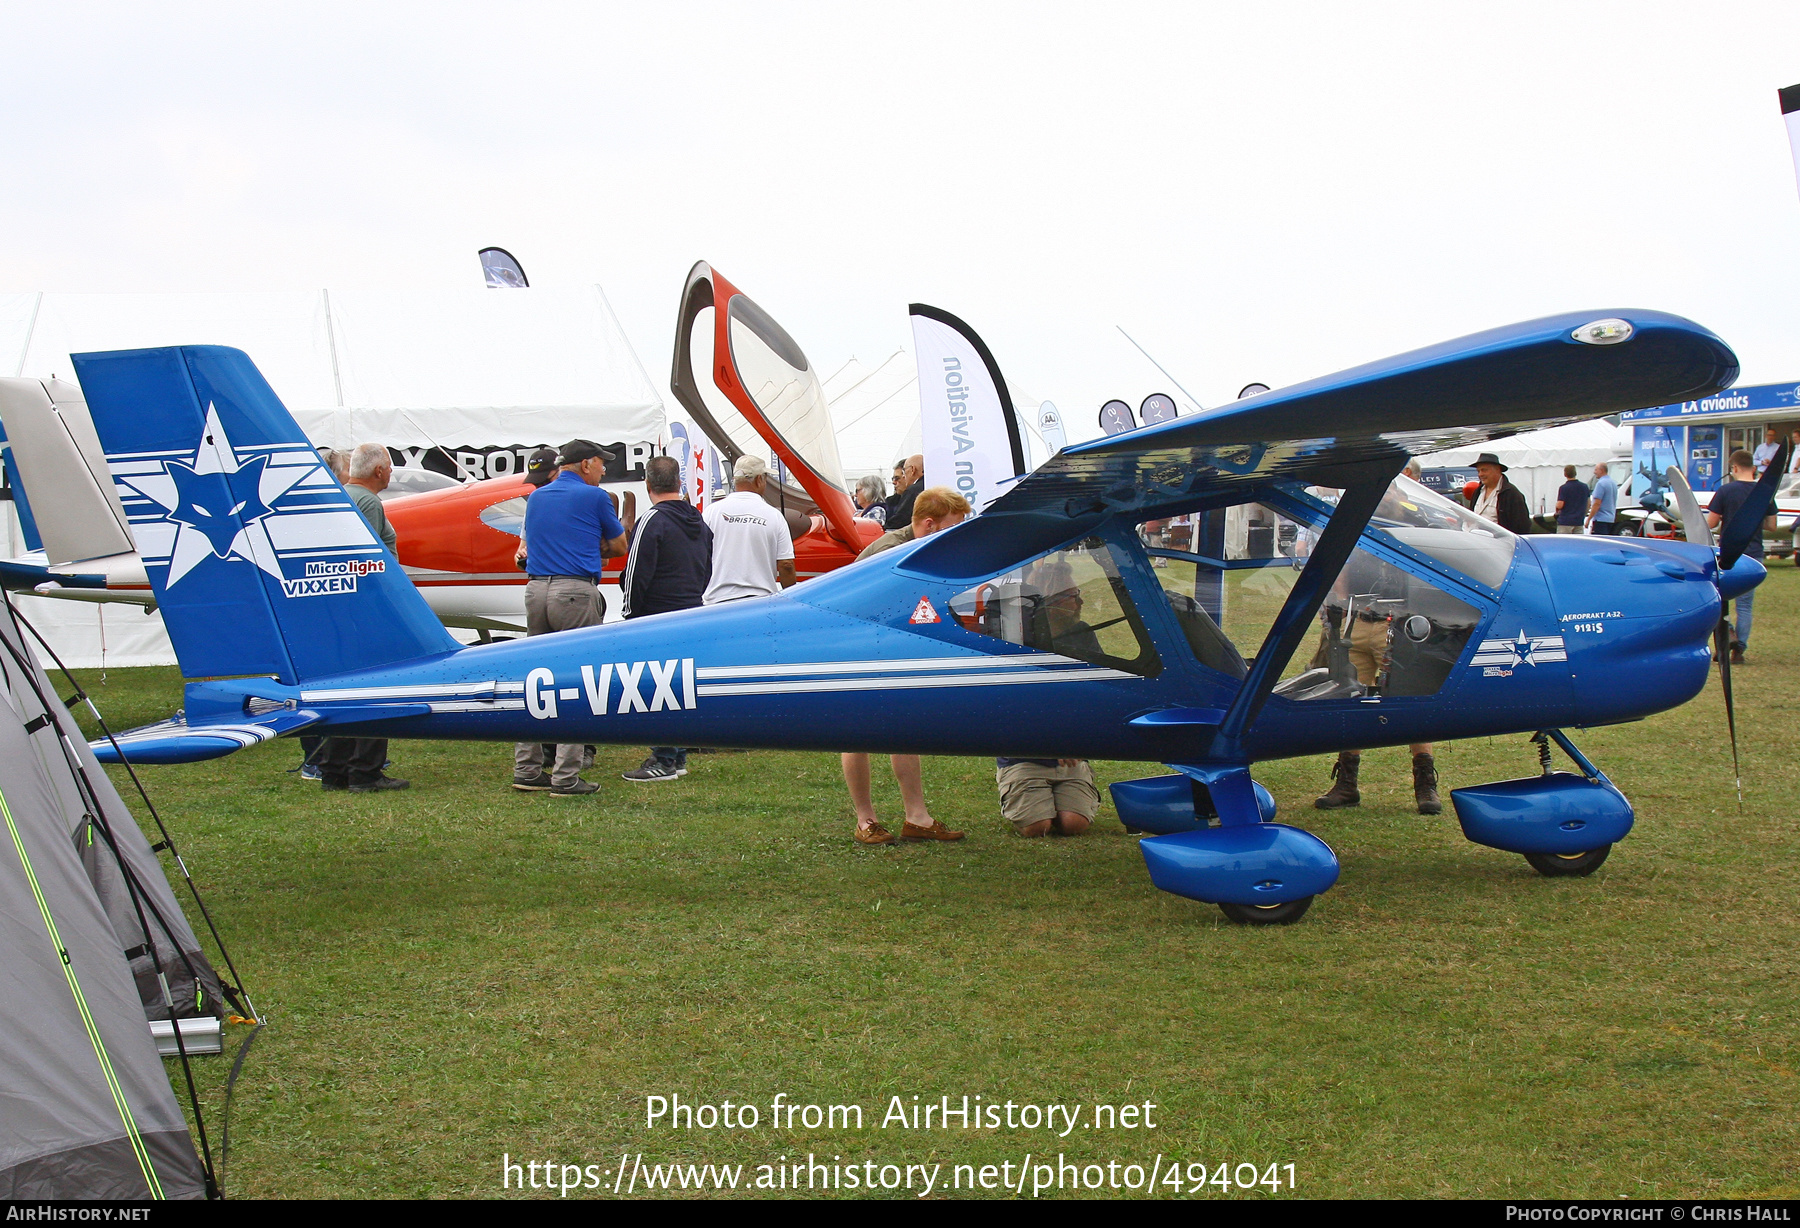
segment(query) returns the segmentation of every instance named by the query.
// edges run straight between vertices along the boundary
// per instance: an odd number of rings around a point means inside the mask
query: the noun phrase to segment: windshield
[[[516,496],[490,505],[482,510],[479,515],[480,520],[490,527],[516,537],[522,536],[523,522],[526,506],[526,496]]]
[[[829,484],[841,489],[844,484],[835,431],[821,385],[805,356],[780,325],[748,298],[738,293],[729,302],[731,357],[746,391],[769,425],[795,454]]]
[[[1517,538],[1511,532],[1402,475],[1395,478],[1373,516],[1369,527],[1382,530],[1396,540],[1493,590],[1500,588],[1506,578]],[[1313,487],[1307,492],[1335,507],[1340,492],[1336,489]]]
[[[384,499],[461,486],[459,479],[430,470],[408,467],[393,468],[389,486],[380,495]]]

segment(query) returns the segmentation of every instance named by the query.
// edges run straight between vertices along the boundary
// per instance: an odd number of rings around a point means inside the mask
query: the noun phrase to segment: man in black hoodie
[[[674,458],[659,455],[645,463],[645,481],[650,507],[637,520],[621,585],[624,618],[631,619],[700,606],[711,577],[712,535],[698,510],[684,499],[680,466]],[[687,773],[685,748],[655,747],[640,768],[623,773],[624,780],[639,783],[673,780]]]

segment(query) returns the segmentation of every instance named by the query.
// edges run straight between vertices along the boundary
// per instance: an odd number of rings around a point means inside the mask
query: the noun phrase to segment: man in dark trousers
[[[1707,513],[1708,525],[1716,531],[1729,522],[1756,490],[1757,462],[1751,453],[1741,449],[1733,452],[1729,459],[1731,478],[1712,494]],[[1730,663],[1734,665],[1748,665],[1745,655],[1752,628],[1755,589],[1751,588],[1733,600],[1732,638],[1729,645]],[[1762,531],[1777,528],[1773,505],[1770,511],[1744,548],[1743,554],[1760,562],[1764,560]]]
[[[409,788],[409,781],[387,777],[383,770],[387,757],[387,739],[328,737],[321,748],[319,767],[322,790],[366,793]],[[388,486],[394,469],[387,448],[373,442],[358,445],[350,455],[345,489],[372,530],[392,557],[397,553],[397,537],[386,517],[378,494]]]
[[[1532,523],[1524,496],[1505,476],[1508,467],[1500,463],[1494,453],[1481,453],[1475,463],[1479,479],[1473,510],[1476,514],[1516,534],[1532,533]]]
[[[636,522],[621,586],[624,618],[629,619],[700,607],[712,572],[712,534],[698,510],[684,498],[680,465],[674,458],[659,455],[645,463],[645,482],[650,506]],[[637,784],[673,780],[687,773],[685,748],[655,746],[640,768],[622,773],[623,779]]]
[[[529,574],[525,597],[528,635],[533,636],[601,624],[605,607],[598,586],[605,558],[624,555],[630,526],[621,522],[606,491],[598,487],[612,455],[590,440],[576,439],[564,444],[557,457],[558,476],[528,497],[518,562]],[[580,779],[583,751],[581,744],[557,745],[551,773],[545,774],[543,744],[522,742],[516,746],[513,788],[522,791],[544,791],[558,797],[581,797],[598,792],[597,784]]]

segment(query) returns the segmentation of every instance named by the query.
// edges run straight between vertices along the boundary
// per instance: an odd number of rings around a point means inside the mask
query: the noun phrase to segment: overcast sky
[[[1800,202],[1775,91],[1800,80],[1800,4],[1214,5],[774,4],[715,5],[0,5],[0,126],[10,179],[0,203],[7,258],[0,290],[196,290],[479,285],[478,247],[508,247],[538,285],[600,281],[658,385],[665,384],[677,297],[689,264],[703,257],[770,311],[826,373],[853,354],[873,363],[910,341],[905,305],[922,300],[959,314],[982,332],[1012,382],[1065,408],[1075,437],[1090,435],[1101,400],[1175,390],[1114,331],[1122,324],[1209,406],[1254,379],[1276,386],[1497,324],[1580,308],[1651,307],[1694,317],[1737,348],[1746,384],[1800,378]]]

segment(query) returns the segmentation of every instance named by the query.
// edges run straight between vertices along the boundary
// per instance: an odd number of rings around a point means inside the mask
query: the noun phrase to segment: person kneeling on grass
[[[1032,838],[1050,835],[1077,836],[1089,830],[1100,801],[1091,766],[1083,759],[1036,759],[996,758],[996,777],[1002,814],[1021,837]]]
[[[971,510],[966,498],[946,487],[936,487],[919,491],[913,503],[911,523],[883,534],[859,554],[858,561],[958,524]],[[900,838],[910,841],[929,840],[961,840],[965,833],[948,829],[928,814],[923,793],[920,756],[914,755],[892,755],[889,759],[903,798],[904,819]],[[876,845],[891,844],[897,838],[878,822],[872,803],[872,769],[868,753],[852,752],[841,755],[842,768],[856,817],[853,837],[858,843]]]

